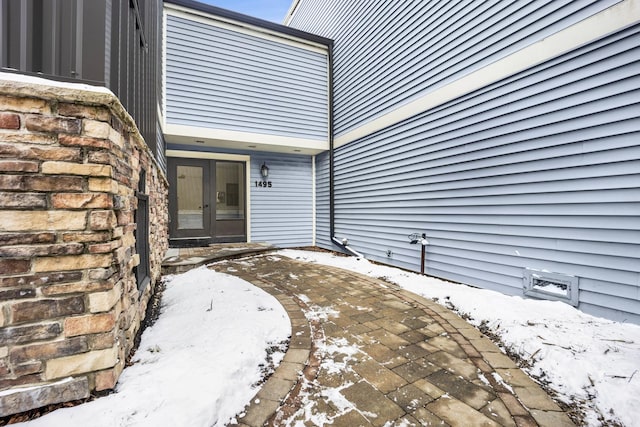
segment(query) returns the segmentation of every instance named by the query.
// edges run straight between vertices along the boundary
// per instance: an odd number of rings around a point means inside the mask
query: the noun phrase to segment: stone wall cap
[[[15,90],[25,91],[24,95],[29,95],[41,97],[43,94],[52,94],[49,96],[58,98],[62,97],[71,100],[77,100],[79,94],[86,93],[86,96],[101,96],[101,99],[107,99],[105,96],[116,98],[112,91],[105,87],[101,86],[95,86],[83,83],[63,82],[29,75],[5,72],[0,72],[0,91],[3,93],[9,93],[15,94]],[[51,91],[52,88],[62,89],[60,91]],[[6,89],[11,89],[10,92]]]
[[[64,82],[28,75],[4,72],[0,72],[0,95],[20,96],[73,103],[77,104],[102,105],[109,107],[124,123],[128,130],[135,133],[138,139],[142,139],[140,135],[135,122],[112,91],[102,86],[94,86],[83,83]]]
[[[62,385],[70,382],[74,381],[74,377],[68,377],[61,380],[53,382],[41,383],[36,385],[16,388],[11,388],[6,390],[0,391],[0,397],[8,396],[13,394],[22,393],[33,390],[41,389],[46,387]]]

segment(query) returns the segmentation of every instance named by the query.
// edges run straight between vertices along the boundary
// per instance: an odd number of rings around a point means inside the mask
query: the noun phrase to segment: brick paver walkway
[[[278,298],[289,314],[292,325],[291,344],[284,361],[259,392],[239,421],[239,426],[284,425],[309,426],[330,424],[334,426],[414,426],[435,425],[470,426],[572,426],[571,420],[549,397],[485,336],[451,311],[435,303],[380,280],[336,268],[301,262],[271,255],[263,255],[245,259],[214,264],[209,268],[238,276],[260,287]]]

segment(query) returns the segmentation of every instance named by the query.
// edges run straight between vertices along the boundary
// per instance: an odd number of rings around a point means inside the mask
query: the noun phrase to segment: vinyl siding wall
[[[290,155],[274,153],[251,153],[250,177],[251,199],[251,240],[255,242],[268,242],[279,247],[312,246],[312,156]],[[269,168],[268,181],[272,182],[272,188],[256,187],[254,182],[263,180],[260,174],[260,168],[264,162]]]
[[[316,165],[316,245],[324,248],[333,249],[330,234],[330,197],[329,174],[329,153],[326,152],[315,157]]]
[[[334,79],[336,136],[341,134],[385,113],[425,92],[432,91],[504,57],[615,4],[620,0],[573,0],[568,2],[552,0],[482,1],[455,1],[441,0],[398,2],[382,0],[345,1],[301,0],[289,25],[296,28],[334,39]]]
[[[166,20],[166,122],[172,124],[320,140],[327,141],[328,117],[328,106],[327,54],[306,49],[275,40],[220,27],[169,13]]]
[[[371,259],[419,270],[420,246],[409,244],[408,233],[425,232],[429,240],[426,268],[428,274],[521,296],[524,267],[580,276],[580,308],[588,312],[640,324],[640,45],[640,26],[634,26],[431,110],[338,149],[335,154],[336,237],[348,237],[351,245]]]

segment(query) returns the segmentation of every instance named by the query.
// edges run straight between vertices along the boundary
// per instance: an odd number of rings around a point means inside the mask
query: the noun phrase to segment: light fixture
[[[260,173],[263,178],[267,178],[269,173],[269,169],[263,161],[263,165],[261,166]]]

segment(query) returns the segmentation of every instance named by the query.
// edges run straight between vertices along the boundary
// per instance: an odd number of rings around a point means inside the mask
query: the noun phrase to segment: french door
[[[168,162],[168,174],[170,185],[169,200],[170,222],[170,238],[172,245],[195,245],[224,242],[239,242],[246,241],[246,174],[244,162],[177,158],[169,157]]]

